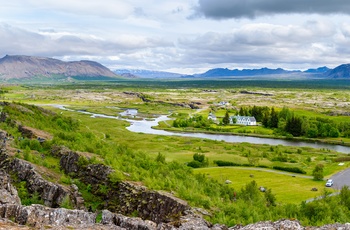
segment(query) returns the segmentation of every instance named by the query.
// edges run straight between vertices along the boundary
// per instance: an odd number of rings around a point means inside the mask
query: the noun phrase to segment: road
[[[350,168],[347,169],[342,171],[332,176],[331,179],[333,179],[334,183],[333,188],[336,189],[340,189],[345,185],[346,185],[350,187]]]

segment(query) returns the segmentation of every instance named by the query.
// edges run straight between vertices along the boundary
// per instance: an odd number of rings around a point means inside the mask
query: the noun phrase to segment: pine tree
[[[230,123],[230,119],[228,111],[227,110],[223,119],[223,123],[224,125],[228,125]]]

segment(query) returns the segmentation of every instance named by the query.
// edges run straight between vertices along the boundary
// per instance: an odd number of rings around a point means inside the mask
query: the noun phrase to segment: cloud
[[[186,63],[207,63],[208,66],[223,66],[231,68],[237,68],[241,67],[246,68],[250,66],[261,67],[265,66],[270,67],[300,68],[312,66],[324,65],[325,63],[338,64],[344,62],[344,54],[338,55],[346,39],[345,35],[348,27],[344,24],[342,33],[337,31],[332,23],[319,21],[309,21],[300,26],[294,25],[285,26],[265,23],[258,23],[248,24],[225,33],[209,32],[198,36],[192,39],[187,37],[179,40],[179,48],[181,48],[182,57],[181,62]]]
[[[31,6],[37,7],[39,9],[45,9],[49,11],[61,12],[67,14],[67,13],[77,15],[86,15],[102,17],[115,18],[125,18],[130,15],[134,12],[134,8],[131,4],[126,1],[120,0],[102,0],[98,1],[92,0],[73,0],[75,1],[67,0],[59,0],[61,1],[53,0],[44,0],[46,1],[38,0],[28,0],[27,4]]]
[[[11,54],[18,54],[42,56],[46,56],[50,57],[55,56],[80,56],[84,55],[97,56],[103,55],[108,56],[125,53],[131,53],[142,50],[153,49],[157,47],[164,47],[173,46],[173,44],[161,38],[154,37],[154,38],[137,35],[121,34],[112,39],[106,39],[98,37],[94,35],[66,32],[56,32],[52,30],[39,31],[38,33],[33,32],[5,24],[0,24],[0,55]]]
[[[197,15],[215,19],[242,18],[255,18],[260,16],[280,14],[350,14],[350,5],[348,0],[276,0],[218,0],[214,1],[210,0],[199,0],[198,4],[195,9]]]

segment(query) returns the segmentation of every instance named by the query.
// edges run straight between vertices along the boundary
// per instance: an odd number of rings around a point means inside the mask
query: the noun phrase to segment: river
[[[194,133],[189,133],[173,132],[161,130],[151,128],[158,125],[158,122],[162,121],[171,120],[166,115],[162,115],[157,118],[153,120],[139,120],[125,119],[118,116],[113,116],[93,113],[85,111],[73,110],[69,109],[62,105],[50,105],[63,110],[73,111],[83,113],[95,118],[99,117],[104,118],[124,120],[128,121],[131,125],[125,129],[134,132],[157,135],[178,136],[189,137],[202,138],[233,143],[237,143],[244,142],[256,144],[281,145],[287,146],[310,147],[320,149],[328,149],[343,153],[350,154],[350,147],[339,145],[334,145],[325,143],[315,142],[298,141],[279,139],[267,138],[253,137],[249,136],[227,135],[216,134]]]

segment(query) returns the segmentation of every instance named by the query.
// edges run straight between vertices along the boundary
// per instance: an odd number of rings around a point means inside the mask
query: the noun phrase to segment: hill
[[[84,60],[82,61],[78,61],[66,62],[59,60],[51,58],[16,55],[13,56],[7,55],[0,59],[0,80],[7,81],[16,79],[19,80],[28,80],[33,79],[38,77],[43,78],[55,78],[59,79],[60,78],[67,79],[71,77],[77,77],[78,79],[91,80],[101,77],[106,78],[114,78],[118,76],[104,66],[96,62]]]
[[[331,70],[327,73],[327,77],[334,78],[350,78],[350,64],[343,64]]]
[[[249,76],[264,75],[281,74],[292,73],[297,72],[295,71],[291,71],[285,70],[281,68],[273,69],[266,68],[254,69],[244,69],[240,70],[236,69],[231,70],[226,68],[215,68],[217,69],[212,69],[202,74],[197,75],[195,76],[202,77],[218,77],[237,76]],[[296,71],[298,72],[300,72],[300,71]]]

